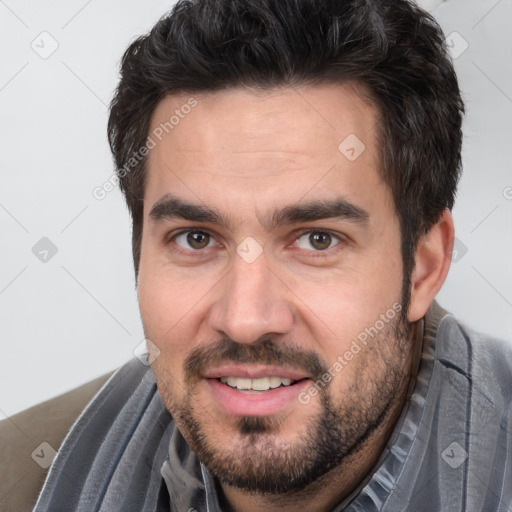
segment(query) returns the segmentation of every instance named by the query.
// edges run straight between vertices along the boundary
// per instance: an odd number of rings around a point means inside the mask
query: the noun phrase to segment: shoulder
[[[436,346],[436,359],[449,363],[464,373],[476,384],[484,382],[493,387],[498,392],[508,394],[512,387],[512,342],[498,339],[471,328],[435,303],[432,316],[437,320],[430,325],[435,328]]]
[[[484,444],[484,437],[488,439],[489,447],[494,443],[512,443],[512,431],[499,427],[510,422],[511,418],[510,405],[512,398],[512,344],[474,330],[451,314],[439,308],[436,322],[431,322],[431,335],[435,335],[435,363],[439,369],[439,375],[444,375],[441,380],[444,384],[443,393],[449,396],[459,397],[459,404],[467,403],[468,415],[466,430],[471,425],[472,436],[478,435],[480,445]]]
[[[113,371],[70,391],[18,413],[0,422],[0,458],[2,462],[0,466],[0,510],[22,512],[32,510],[52,459],[70,428],[85,407],[113,373]]]
[[[501,411],[500,415],[503,422],[510,413],[510,405],[512,390],[512,343],[498,339],[474,330],[461,323],[457,326],[470,347],[469,359],[471,363],[470,372],[473,383],[473,401],[485,410],[489,409],[495,414]],[[512,437],[512,432],[508,435]]]

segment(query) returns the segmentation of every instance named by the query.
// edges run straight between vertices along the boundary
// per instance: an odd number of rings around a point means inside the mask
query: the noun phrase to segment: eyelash
[[[175,233],[167,235],[164,240],[164,244],[168,246],[172,244],[176,246],[172,248],[172,251],[180,255],[204,259],[208,257],[206,249],[186,250],[182,248],[175,243],[175,239],[182,234],[197,232],[206,234],[215,240],[215,237],[207,229],[195,228],[196,229],[187,228]],[[329,230],[317,229],[303,229],[295,234],[294,242],[296,241],[306,234],[317,233],[322,233],[329,234],[333,239],[338,240],[338,243],[328,249],[322,250],[303,250],[312,253],[307,257],[314,258],[321,258],[325,259],[340,250],[343,243],[347,241],[346,237],[335,233]]]

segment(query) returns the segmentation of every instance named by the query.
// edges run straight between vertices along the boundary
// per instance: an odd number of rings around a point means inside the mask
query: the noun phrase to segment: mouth
[[[311,381],[309,377],[300,372],[282,368],[265,366],[232,366],[220,368],[209,372],[203,377],[215,401],[225,413],[231,416],[270,416],[278,414],[299,404],[297,397]]]

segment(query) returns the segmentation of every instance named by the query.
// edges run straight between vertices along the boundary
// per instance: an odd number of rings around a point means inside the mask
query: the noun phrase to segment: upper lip
[[[203,374],[203,378],[217,379],[223,377],[230,377],[256,379],[266,377],[275,377],[288,378],[292,380],[300,380],[308,377],[303,371],[291,369],[284,367],[272,365],[252,364],[227,364],[206,370]]]

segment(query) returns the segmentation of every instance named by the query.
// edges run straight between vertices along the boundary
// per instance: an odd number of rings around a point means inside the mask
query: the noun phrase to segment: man
[[[428,14],[406,0],[243,0],[182,1],[145,36],[134,42],[123,56],[121,80],[111,106],[109,140],[133,223],[133,252],[139,300],[151,368],[134,359],[118,370],[92,399],[67,434],[40,493],[34,511],[245,511],[512,511],[511,419],[512,350],[463,326],[434,301],[450,267],[454,230],[451,214],[460,167],[462,101],[440,28]]]

